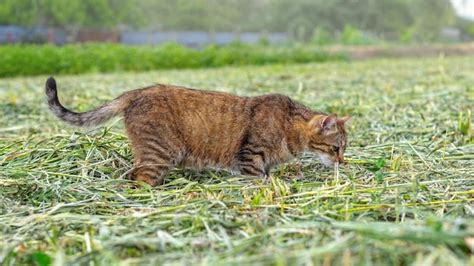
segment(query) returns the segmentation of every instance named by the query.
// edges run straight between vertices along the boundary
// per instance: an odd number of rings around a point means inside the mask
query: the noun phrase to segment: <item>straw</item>
[[[472,239],[474,235],[474,145],[472,133],[473,86],[472,58],[381,60],[360,62],[151,72],[147,73],[69,76],[57,76],[61,100],[71,109],[84,111],[112,99],[123,91],[157,82],[232,92],[242,95],[258,95],[269,92],[286,94],[318,110],[354,117],[352,125],[348,127],[349,145],[345,153],[346,165],[326,169],[312,153],[273,169],[271,181],[235,175],[223,170],[174,169],[167,177],[164,187],[154,188],[123,179],[131,168],[132,155],[120,121],[95,129],[79,129],[66,126],[50,115],[44,103],[42,85],[46,77],[5,79],[0,80],[0,239],[0,261],[6,265],[27,264],[45,265],[44,261],[69,264],[115,265],[122,264],[190,264],[197,265],[250,264],[339,265],[350,262],[356,265],[469,265],[472,261]]]

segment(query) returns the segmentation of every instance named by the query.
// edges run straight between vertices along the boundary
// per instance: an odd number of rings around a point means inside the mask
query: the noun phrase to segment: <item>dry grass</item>
[[[466,265],[474,263],[474,142],[472,134],[472,113],[474,98],[474,58],[439,58],[435,59],[381,60],[362,62],[235,68],[56,77],[64,104],[78,110],[86,110],[116,96],[122,91],[157,82],[169,83],[253,95],[269,92],[285,93],[317,109],[355,117],[350,133],[350,147],[347,151],[348,165],[341,166],[338,172],[325,168],[310,154],[275,170],[272,182],[232,175],[223,171],[172,171],[163,188],[152,188],[142,184],[138,188],[122,177],[130,167],[131,154],[119,122],[100,129],[81,130],[64,126],[49,114],[43,102],[43,84],[46,77],[2,79],[0,85],[0,259],[4,264],[33,263],[41,265],[69,263],[106,265],[111,264],[313,264],[374,265],[387,264]]]

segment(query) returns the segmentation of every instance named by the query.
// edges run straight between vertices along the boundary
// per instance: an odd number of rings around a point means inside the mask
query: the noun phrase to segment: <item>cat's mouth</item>
[[[322,163],[327,167],[334,167],[337,162],[337,161],[332,160],[330,156],[326,154],[317,152],[316,154],[318,155]]]
[[[317,155],[323,164],[327,167],[334,167],[337,162],[337,161],[332,159],[332,156],[324,152],[318,148],[316,147],[312,147],[312,149],[313,150],[309,151]]]

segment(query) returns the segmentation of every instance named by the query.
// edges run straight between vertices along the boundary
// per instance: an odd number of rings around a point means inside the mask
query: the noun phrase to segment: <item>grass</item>
[[[339,52],[330,53],[317,46],[289,45],[284,46],[252,45],[235,43],[223,46],[208,46],[198,51],[175,43],[171,43],[155,46],[133,46],[120,44],[88,43],[86,44],[70,44],[58,47],[51,45],[27,45],[23,44],[11,45],[0,45],[0,77],[70,74],[114,72],[124,71],[133,72],[147,71],[161,69],[210,68],[225,66],[256,65],[317,62],[346,60],[346,56]]]
[[[233,92],[242,95],[255,95],[271,92],[283,93],[319,110],[355,116],[350,131],[350,146],[345,154],[349,163],[336,171],[325,168],[310,154],[275,169],[273,181],[234,176],[224,171],[207,170],[197,171],[177,169],[170,174],[164,187],[154,188],[124,180],[123,176],[130,167],[131,154],[119,120],[101,128],[85,130],[65,126],[50,115],[43,101],[43,85],[46,77],[1,79],[0,84],[0,260],[7,265],[26,263],[40,265],[55,263],[106,265],[113,264],[221,264],[370,265],[472,265],[474,261],[474,140],[472,134],[472,112],[474,100],[474,83],[473,58],[440,58],[429,59],[380,60],[348,63],[336,63],[150,72],[146,73],[67,76],[58,76],[60,95],[66,105],[76,110],[84,111],[108,100],[126,90],[158,82]]]

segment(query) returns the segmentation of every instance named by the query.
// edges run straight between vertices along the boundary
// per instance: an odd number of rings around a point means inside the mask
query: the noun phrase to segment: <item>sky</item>
[[[451,0],[455,9],[458,14],[459,15],[463,17],[469,18],[473,20],[474,20],[474,0]]]

